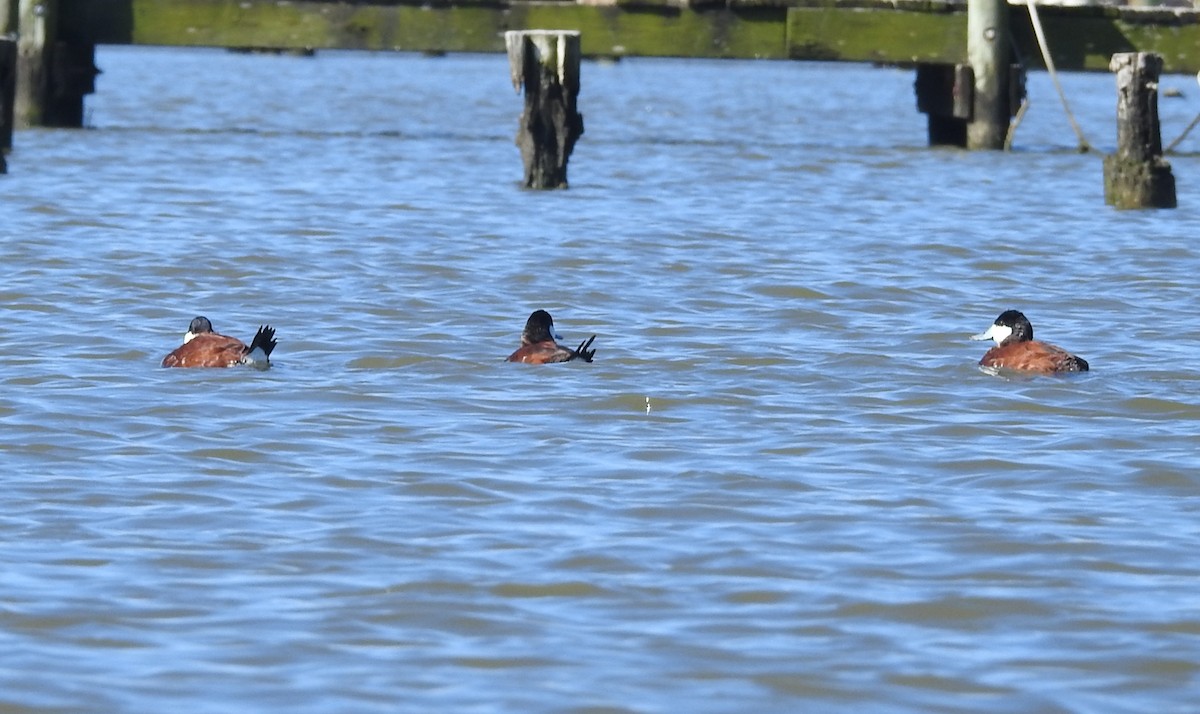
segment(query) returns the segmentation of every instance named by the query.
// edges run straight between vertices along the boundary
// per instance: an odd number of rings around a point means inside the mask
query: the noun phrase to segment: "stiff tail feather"
[[[582,342],[572,353],[567,362],[576,359],[581,359],[586,362],[591,363],[596,351],[595,349],[589,349],[596,336],[595,334],[588,339]]]
[[[276,331],[267,324],[259,327],[243,359],[243,363],[262,368],[269,366],[269,357],[277,343],[274,337]]]

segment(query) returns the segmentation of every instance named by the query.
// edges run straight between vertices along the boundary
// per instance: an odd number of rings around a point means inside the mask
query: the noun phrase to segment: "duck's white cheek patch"
[[[970,339],[977,340],[994,340],[996,344],[1000,344],[1012,334],[1012,328],[1005,326],[993,324],[983,333],[974,336]]]
[[[189,331],[190,332],[186,332],[183,338],[183,344],[186,344],[196,337],[196,334]]]

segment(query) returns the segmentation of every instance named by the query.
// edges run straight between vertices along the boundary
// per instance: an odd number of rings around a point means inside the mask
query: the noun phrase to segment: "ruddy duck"
[[[579,359],[591,363],[596,350],[589,348],[594,340],[595,335],[581,343],[576,349],[572,350],[559,345],[555,339],[562,339],[554,334],[553,319],[548,312],[539,309],[532,313],[526,322],[521,339],[521,346],[508,357],[506,361],[538,364],[564,362]]]
[[[1027,318],[1020,311],[1008,310],[1001,314],[985,333],[972,336],[972,340],[994,340],[996,344],[982,358],[978,364],[986,368],[1016,370],[1041,373],[1056,373],[1089,371],[1089,366],[1086,361],[1056,346],[1033,340],[1033,329]]]
[[[269,368],[269,356],[276,345],[275,330],[269,326],[260,326],[249,347],[238,339],[214,333],[211,322],[206,317],[198,316],[191,321],[182,345],[166,356],[162,362],[162,367],[227,367],[244,364],[261,369]]]

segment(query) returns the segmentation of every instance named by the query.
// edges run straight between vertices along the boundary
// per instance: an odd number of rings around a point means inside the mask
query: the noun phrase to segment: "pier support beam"
[[[15,123],[23,129],[43,125],[43,109],[47,100],[49,80],[47,46],[53,42],[56,28],[56,2],[44,3],[39,0],[19,0],[18,21],[18,47],[17,90],[15,101]]]
[[[17,42],[0,36],[0,175],[7,172],[6,154],[12,151],[13,144],[14,112],[17,54]]]
[[[6,155],[11,152],[13,144],[14,111],[17,45],[15,38],[17,24],[17,0],[0,0],[0,175],[7,172]]]
[[[15,123],[18,128],[45,127],[81,127],[83,123],[83,97],[94,91],[94,79],[98,72],[94,65],[94,44],[69,43],[58,39],[58,0],[19,0],[18,25],[19,32],[15,113]]]
[[[519,93],[524,86],[525,101],[516,139],[524,165],[524,184],[527,188],[542,189],[566,188],[568,159],[578,138],[583,134],[583,117],[577,110],[577,97],[580,87],[580,33],[572,31],[527,30],[505,32],[505,38],[513,86]]]
[[[1117,112],[1117,151],[1104,159],[1105,202],[1119,209],[1144,208],[1176,208],[1175,181],[1169,164],[1163,157],[1158,109],[1158,82],[1162,67],[1162,57],[1152,53],[1117,53],[1112,56],[1110,68],[1115,73],[1118,93]]]
[[[968,128],[976,111],[975,80],[974,71],[970,65],[960,64],[931,64],[923,63],[917,65],[914,85],[918,110],[928,116],[928,136],[930,146],[948,146],[968,148]],[[1006,96],[1002,103],[1009,117],[1025,100],[1025,68],[1015,64],[1007,68]],[[993,148],[989,146],[969,148]]]
[[[974,77],[974,96],[972,117],[967,125],[967,149],[1003,149],[1011,115],[1009,82],[1010,50],[1011,43],[1008,4],[1006,0],[968,0],[967,53]]]
[[[974,96],[974,81],[972,68],[968,65],[932,64],[917,64],[914,87],[919,111],[928,115],[928,138],[930,146],[944,146],[965,147],[967,138],[967,124],[973,112]]]

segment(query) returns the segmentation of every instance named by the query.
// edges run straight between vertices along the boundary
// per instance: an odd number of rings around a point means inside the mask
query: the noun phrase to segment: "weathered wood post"
[[[19,0],[18,19],[18,59],[17,94],[15,100],[15,121],[23,128],[42,125],[43,108],[46,102],[48,83],[48,69],[47,44],[52,41],[56,24],[56,2],[44,3],[39,0]]]
[[[17,17],[17,0],[0,0],[0,173],[7,173],[6,155],[12,148],[14,113],[16,62],[17,51],[15,37]]]
[[[1003,149],[1011,114],[1009,103],[1010,49],[1010,24],[1007,0],[968,0],[968,36],[967,43],[968,59],[974,74],[973,114],[967,125],[967,149]]]
[[[975,112],[975,84],[973,67],[966,64],[945,64],[921,63],[916,66],[916,78],[914,84],[918,111],[927,114],[929,145],[934,146],[942,145],[963,148],[968,148],[968,126]],[[1026,83],[1025,68],[1018,64],[1008,66],[1007,85],[1008,96],[1004,100],[1004,107],[1010,116],[1015,114],[1026,98]]]
[[[17,51],[17,41],[0,36],[0,174],[7,172],[6,154],[11,151],[13,144],[15,86]]]
[[[94,45],[61,41],[58,36],[58,0],[19,0],[18,25],[19,32],[15,110],[15,123],[20,128],[39,126],[62,127],[81,127],[83,123],[83,96],[94,91],[94,79],[98,71],[94,65]]]
[[[974,96],[974,82],[972,68],[968,65],[922,63],[917,65],[914,85],[918,111],[927,114],[929,145],[934,146],[966,147],[967,124],[973,112]]]
[[[516,138],[524,165],[524,184],[527,188],[548,189],[567,187],[567,163],[576,141],[583,133],[583,117],[577,110],[577,97],[580,87],[580,33],[575,31],[526,30],[505,32],[505,37],[512,81],[518,94],[524,86],[525,100]]]
[[[1011,118],[1025,97],[1024,68],[1011,63],[1011,34],[1007,0],[967,0],[967,44],[968,64],[918,64],[915,85],[918,110],[928,115],[928,133],[930,146],[948,145],[976,149],[1004,149]]]
[[[1105,202],[1119,209],[1144,208],[1173,208],[1177,206],[1175,182],[1170,165],[1163,157],[1158,113],[1157,88],[1163,59],[1154,53],[1117,53],[1111,57],[1110,70],[1115,72],[1118,93],[1117,110],[1117,151],[1104,159]]]

